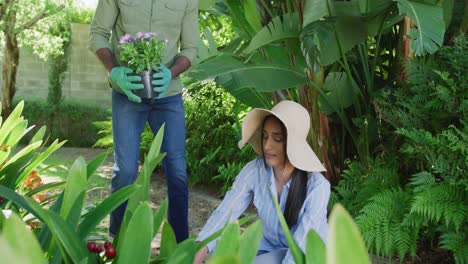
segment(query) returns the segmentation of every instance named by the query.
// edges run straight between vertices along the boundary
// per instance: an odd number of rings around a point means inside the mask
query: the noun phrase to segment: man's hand
[[[144,88],[143,84],[136,84],[131,82],[141,82],[141,77],[137,75],[135,76],[128,76],[129,73],[133,73],[133,71],[126,67],[114,67],[111,71],[110,77],[111,81],[117,85],[128,98],[130,101],[139,103],[142,100],[131,91],[135,90],[139,90]]]
[[[158,66],[154,66],[153,68],[155,72],[153,75],[153,79],[152,84],[156,86],[157,87],[153,88],[154,91],[159,93],[159,95],[155,98],[158,99],[164,96],[164,95],[168,88],[171,80],[172,78],[172,73],[165,65],[161,64]]]

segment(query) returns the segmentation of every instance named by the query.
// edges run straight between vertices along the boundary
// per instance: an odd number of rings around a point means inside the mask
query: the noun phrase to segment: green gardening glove
[[[135,95],[132,91],[142,89],[144,88],[143,84],[137,84],[132,82],[141,82],[141,77],[137,75],[133,76],[126,75],[134,72],[131,69],[126,67],[115,67],[111,69],[110,80],[119,87],[123,93],[127,96],[130,101],[139,103],[141,102],[141,98]]]
[[[165,65],[161,64],[157,66],[153,66],[154,71],[152,85],[156,85],[153,89],[154,91],[159,93],[159,95],[154,98],[158,99],[164,96],[164,95],[168,89],[170,82],[172,78],[172,73]]]

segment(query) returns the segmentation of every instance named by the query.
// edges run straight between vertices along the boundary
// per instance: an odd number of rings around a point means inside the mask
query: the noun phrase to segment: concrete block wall
[[[89,25],[79,24],[72,24],[72,41],[67,71],[66,70],[62,91],[64,97],[98,104],[109,108],[111,104],[111,90],[108,85],[107,80],[107,74],[105,69],[94,54],[87,48],[89,37]],[[36,97],[47,98],[48,90],[48,63],[41,60],[25,48],[21,48],[20,53],[20,61],[17,78],[17,95],[27,97]]]

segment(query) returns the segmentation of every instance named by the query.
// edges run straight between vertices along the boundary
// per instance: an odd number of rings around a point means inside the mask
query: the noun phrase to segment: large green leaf
[[[278,65],[265,63],[257,64],[241,62],[238,58],[227,54],[222,54],[222,55],[209,59],[202,64],[196,65],[188,74],[189,77],[200,80],[212,79],[220,75],[229,73],[238,74],[243,77],[235,80],[240,84],[241,87],[251,87],[260,92],[269,92],[294,87],[305,84],[309,81],[304,72],[292,69],[287,65]]]
[[[358,0],[360,11],[363,14],[369,14],[376,13],[380,12],[385,9],[391,4],[393,0]]]
[[[138,187],[134,185],[130,185],[123,188],[115,192],[100,203],[92,210],[84,216],[84,218],[80,225],[79,230],[79,235],[82,239],[86,237],[109,213],[116,208],[134,194],[138,188]]]
[[[270,109],[273,105],[270,93],[261,92],[257,91],[254,87],[243,81],[243,77],[242,74],[236,73],[229,73],[220,75],[215,79],[217,84],[222,87],[228,92],[241,102],[249,106]]]
[[[326,32],[326,34],[333,34],[334,37],[318,35],[318,38],[320,42],[320,51],[321,63],[324,65],[332,64],[341,58],[342,54],[345,54],[358,44],[366,41],[367,35],[367,27],[360,13],[358,5],[356,1],[333,1],[331,8],[331,15],[336,19],[335,32]]]
[[[225,0],[224,2],[225,4],[228,8],[230,17],[231,17],[234,27],[237,28],[248,35],[250,38],[256,34],[256,30],[251,26],[249,22],[246,18],[246,14],[244,8],[241,1],[237,0]]]
[[[96,171],[102,164],[106,159],[108,155],[107,151],[99,154],[89,162],[86,168],[87,173],[87,177],[88,181],[89,179]]]
[[[60,244],[73,262],[74,263],[80,263],[87,260],[88,254],[85,243],[80,240],[77,235],[73,230],[58,214],[53,211],[47,211],[33,201],[27,201],[28,204],[38,216],[38,218],[42,220],[56,237],[57,237],[60,242]]]
[[[22,122],[23,118],[21,116],[22,111],[24,107],[24,101],[21,101],[15,108],[8,117],[5,121],[5,122],[1,124],[0,131],[0,144],[3,144],[8,136],[16,125],[21,122]],[[1,159],[0,162],[4,162]]]
[[[324,114],[329,115],[335,112],[340,111],[350,106],[355,102],[355,98],[359,91],[352,87],[358,87],[355,85],[350,87],[350,83],[347,76],[344,72],[332,72],[328,74],[323,87],[323,91],[319,97],[319,101],[320,109]],[[355,81],[351,80],[353,82]]]
[[[358,228],[346,210],[340,204],[336,204],[332,210],[330,215],[329,226],[327,252],[327,264],[340,264],[344,263],[351,264],[364,264],[371,263],[363,240]]]
[[[129,222],[125,232],[122,237],[119,238],[117,248],[118,256],[115,264],[124,263],[148,263],[151,252],[151,245],[153,229],[153,225],[152,212],[148,202],[144,201],[136,210]]]
[[[41,153],[33,160],[32,160],[24,170],[22,174],[16,179],[16,183],[15,184],[17,185],[23,181],[26,176],[47,158],[55,151],[61,147],[65,142],[65,141],[60,142],[56,139],[45,151]]]
[[[218,1],[216,0],[197,0],[199,1],[198,4],[198,8],[201,10],[209,9],[212,6]]]
[[[153,237],[155,237],[160,228],[161,225],[164,219],[167,214],[168,206],[168,200],[166,197],[160,205],[160,207],[154,215],[153,220]]]
[[[46,263],[44,255],[36,238],[33,233],[25,228],[25,223],[14,213],[5,221],[3,231],[0,236],[0,240],[1,238],[5,239],[13,253],[18,257],[22,257],[22,259],[27,260],[25,263]],[[2,256],[2,263],[16,263],[16,261],[12,262],[5,262],[3,251],[0,255]]]
[[[253,31],[259,31],[262,27],[260,22],[261,20],[259,12],[258,12],[256,0],[245,0],[243,1],[244,5],[245,17]]]
[[[316,21],[320,20],[329,14],[327,7],[327,1],[325,0],[305,0],[305,4],[303,14],[304,18],[303,23],[304,26]]]
[[[324,243],[320,237],[318,235],[312,228],[308,233],[306,237],[306,249],[305,247],[306,255],[305,253],[306,260],[306,264],[326,264],[326,248]]]
[[[177,246],[177,243],[175,235],[173,230],[171,226],[168,221],[164,221],[161,238],[160,255],[160,257],[164,258],[168,258],[172,256]]]
[[[398,2],[398,6],[400,13],[409,17],[415,25],[416,29],[412,28],[408,35],[413,40],[412,44],[412,48],[417,56],[423,55],[427,52],[431,54],[437,51],[439,47],[443,45],[443,42],[445,30],[445,25],[443,15],[443,8],[440,6],[405,0],[395,0]]]
[[[199,39],[198,50],[197,59],[195,65],[219,54],[219,52],[213,36],[212,33],[209,28],[208,28],[203,31],[202,37]],[[204,40],[206,40],[206,44],[205,44]]]
[[[194,257],[196,252],[195,251],[195,238],[191,238],[185,240],[179,244],[171,256],[167,259],[167,264],[192,263],[193,263]]]
[[[68,216],[68,215],[72,209],[75,202],[82,192],[86,192],[88,183],[87,178],[86,163],[83,157],[79,157],[72,165],[70,169],[67,177],[67,181],[64,192],[64,199],[60,214],[65,220]]]
[[[283,40],[291,38],[298,38],[300,30],[299,17],[297,13],[292,13],[294,14],[288,15],[280,16],[273,18],[271,22],[266,26],[261,29],[252,39],[249,46],[245,51],[246,53],[250,53],[268,44],[272,43],[276,41]]]
[[[211,256],[214,258],[220,256],[228,255],[233,254],[237,254],[239,249],[240,244],[239,240],[240,236],[240,228],[238,223],[232,223],[227,225],[217,243],[216,249]]]
[[[262,238],[262,225],[260,220],[258,220],[247,227],[244,231],[240,238],[239,251],[238,250],[241,263],[253,263],[258,251],[258,248]]]

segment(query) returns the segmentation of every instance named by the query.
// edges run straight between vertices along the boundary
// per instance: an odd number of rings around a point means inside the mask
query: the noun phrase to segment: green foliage
[[[62,146],[65,142],[56,140],[41,152],[41,147],[44,147],[43,140],[45,128],[39,129],[29,142],[29,145],[20,150],[17,149],[19,143],[31,129],[27,127],[28,121],[23,118],[22,114],[24,103],[22,100],[15,108],[8,118],[3,122],[0,121],[1,125],[0,130],[0,144],[2,147],[0,153],[0,185],[6,188],[15,189],[21,194],[32,196],[32,194],[27,195],[29,190],[25,185],[24,179],[33,172],[39,164],[45,160],[53,152]],[[51,189],[57,186],[50,184],[42,187],[44,192],[49,188]],[[1,208],[9,208],[8,204],[3,203]]]
[[[85,24],[91,24],[93,16],[94,16],[94,9],[72,7],[71,9],[70,7],[70,18],[72,23]]]
[[[4,197],[17,207],[17,211],[23,215],[29,215],[26,219],[32,218],[42,223],[41,230],[34,239],[40,243],[41,248],[47,252],[44,256],[54,263],[58,263],[62,261],[76,263],[97,263],[93,253],[89,253],[86,248],[86,242],[89,238],[90,234],[107,215],[124,201],[129,200],[127,209],[121,230],[114,242],[121,253],[114,263],[128,263],[129,259],[137,260],[141,263],[148,262],[151,251],[151,242],[156,233],[153,229],[158,230],[163,218],[167,212],[167,201],[162,203],[161,207],[154,217],[151,209],[148,204],[149,192],[149,181],[151,173],[164,156],[159,153],[164,128],[160,130],[152,144],[146,160],[135,185],[128,186],[115,192],[105,199],[101,204],[82,215],[85,198],[89,179],[105,159],[103,155],[97,157],[87,165],[83,158],[78,158],[70,169],[65,187],[53,204],[47,209],[16,193],[14,189],[10,189],[2,185],[0,187],[0,195]],[[141,233],[142,227],[146,227],[150,231]],[[15,112],[8,118],[15,118]],[[10,237],[7,242],[15,242]],[[14,253],[19,254],[19,249]]]
[[[21,0],[19,1],[13,1],[9,6],[10,15],[14,15],[17,19],[15,29],[17,32],[20,45],[28,47],[40,58],[45,61],[51,56],[62,54],[63,52],[62,46],[65,39],[60,36],[52,34],[51,33],[56,24],[63,19],[64,14],[63,10],[60,6],[64,2],[59,0]],[[40,19],[30,27],[26,28],[22,27],[27,21],[33,21],[31,20],[43,11],[44,12]],[[6,25],[3,23],[7,19],[3,19],[1,22],[3,29]]]
[[[37,126],[32,130],[36,132],[40,126],[47,126],[47,132],[51,138],[58,138],[67,140],[66,145],[77,147],[90,147],[95,143],[98,137],[98,129],[93,126],[92,122],[100,120],[106,120],[110,115],[109,110],[104,109],[100,106],[93,104],[85,103],[73,100],[65,100],[56,108],[51,108],[44,99],[25,98],[24,115],[31,123]],[[31,139],[31,135],[26,135],[22,143],[26,143],[27,140]],[[17,98],[19,101],[21,98]]]
[[[127,63],[128,67],[136,73],[139,73],[145,71],[152,71],[153,67],[162,63],[162,57],[167,43],[157,38],[157,33],[147,33],[137,32],[135,36],[127,34],[121,37],[119,41],[120,57],[120,61]]]
[[[394,163],[395,162],[388,158],[385,160],[382,159],[370,162],[369,168],[356,161],[348,162],[347,168],[341,175],[341,180],[335,188],[336,193],[338,194],[340,203],[343,203],[352,216],[357,217],[360,211],[369,201],[371,197],[385,190],[395,188],[399,186],[399,177]]]
[[[410,210],[411,195],[400,189],[386,190],[376,194],[369,199],[368,203],[364,206],[356,220],[358,225],[363,233],[364,239],[372,251],[380,255],[390,257],[396,254],[402,259],[409,251],[412,256],[415,256],[416,250],[416,242],[419,230],[410,225],[402,223]]]
[[[205,85],[191,88],[185,96],[186,127],[187,135],[186,147],[187,149],[187,161],[190,178],[193,183],[220,183],[224,185],[223,190],[228,189],[241,168],[240,164],[244,164],[254,158],[254,151],[250,148],[245,148],[241,150],[237,147],[237,143],[240,139],[240,121],[247,111],[246,107],[235,100],[231,95],[214,85],[214,83],[206,83]]]
[[[435,246],[434,240],[439,240],[439,247],[452,251],[456,263],[465,263],[468,258],[466,242],[468,235],[466,225],[468,221],[468,179],[468,124],[467,113],[468,91],[466,72],[468,65],[468,43],[466,36],[462,35],[454,40],[454,46],[444,47],[435,55],[427,58],[413,59],[410,66],[408,87],[386,91],[376,103],[379,114],[389,127],[389,131],[385,132],[388,138],[383,141],[381,159],[386,160],[387,164],[372,162],[370,166],[365,166],[355,162],[350,163],[336,189],[337,195],[356,217],[368,247],[377,254],[391,258],[396,254],[402,262],[407,254],[416,256],[419,244],[431,244]],[[375,171],[382,177],[367,177]],[[382,179],[392,184],[383,184]],[[381,169],[376,169],[372,164],[376,165]]]

